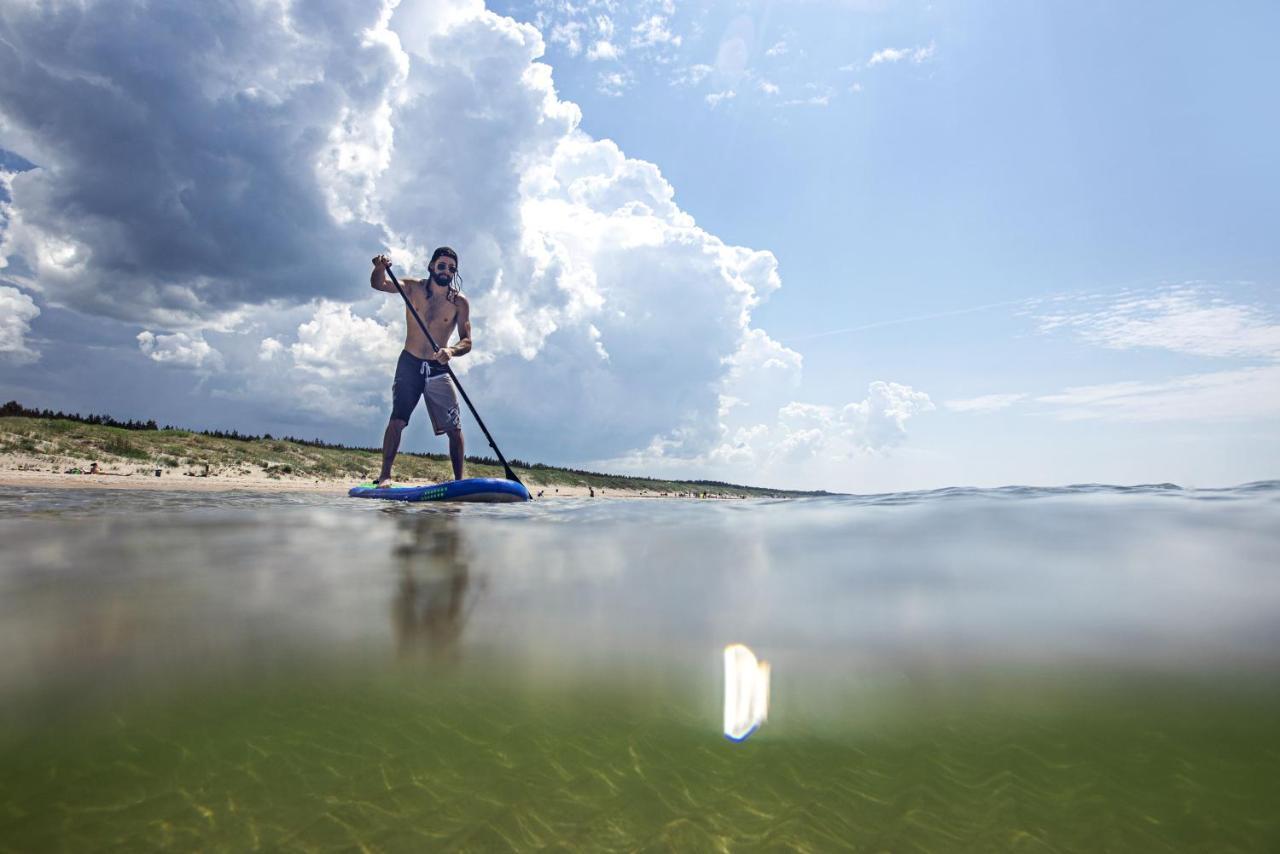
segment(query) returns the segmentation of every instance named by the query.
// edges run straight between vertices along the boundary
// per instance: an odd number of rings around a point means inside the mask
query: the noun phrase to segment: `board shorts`
[[[391,419],[408,422],[420,398],[425,398],[427,411],[435,434],[440,435],[461,428],[460,409],[454,385],[444,366],[436,362],[418,358],[407,351],[402,351],[398,361],[392,391],[393,404]]]

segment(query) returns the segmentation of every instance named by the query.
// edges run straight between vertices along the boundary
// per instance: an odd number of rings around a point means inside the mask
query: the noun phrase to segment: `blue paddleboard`
[[[494,478],[469,478],[432,485],[377,488],[371,485],[363,485],[350,488],[348,495],[354,497],[406,501],[459,501],[505,503],[530,500],[530,494],[524,485],[510,480]]]

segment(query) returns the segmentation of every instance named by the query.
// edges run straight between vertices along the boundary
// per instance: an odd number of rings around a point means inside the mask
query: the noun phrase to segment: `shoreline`
[[[12,401],[3,408],[18,412],[0,418],[0,483],[11,487],[164,489],[182,491],[248,490],[263,493],[300,492],[344,495],[352,486],[367,482],[381,466],[382,452],[369,448],[351,448],[322,442],[218,432],[202,432],[130,422],[123,425],[24,410]],[[705,480],[674,480],[629,474],[611,474],[511,460],[533,497],[607,497],[724,499],[743,498],[783,498],[826,495],[821,491],[777,490]],[[396,462],[397,485],[431,485],[451,481],[452,472],[447,455],[405,452]],[[469,458],[466,472],[473,477],[503,477],[501,462],[485,457]]]
[[[105,471],[95,474],[76,474],[3,468],[0,472],[0,487],[68,489],[100,489],[207,492],[237,491],[269,494],[297,492],[345,497],[350,488],[358,484],[350,480],[320,480],[288,477],[240,476],[212,475],[204,476],[164,474],[160,477],[150,477],[140,474]],[[674,499],[683,496],[622,489],[596,489],[594,497],[587,486],[545,486],[534,483],[526,483],[535,498],[540,489],[544,491],[542,498],[590,498],[615,499],[619,498]],[[398,480],[397,485],[419,485]]]

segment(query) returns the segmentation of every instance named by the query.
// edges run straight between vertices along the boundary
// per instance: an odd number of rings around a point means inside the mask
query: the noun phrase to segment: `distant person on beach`
[[[420,398],[424,398],[435,435],[447,435],[454,478],[461,481],[464,474],[464,447],[459,404],[455,388],[446,368],[450,359],[470,352],[472,345],[468,301],[459,291],[457,253],[449,247],[439,247],[432,255],[427,279],[401,278],[405,295],[441,348],[434,349],[406,306],[407,336],[397,364],[392,392],[393,405],[383,442],[383,463],[376,485],[382,487],[390,485],[392,468],[404,430]],[[386,255],[377,255],[372,261],[374,267],[370,280],[372,288],[390,293],[397,293],[396,285],[387,279],[386,272],[391,263]],[[456,329],[459,341],[450,346],[448,342]]]

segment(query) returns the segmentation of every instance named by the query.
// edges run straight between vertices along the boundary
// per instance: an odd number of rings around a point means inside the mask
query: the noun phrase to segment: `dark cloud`
[[[101,2],[92,4],[6,5],[0,16],[0,112],[5,120],[0,142],[38,167],[15,177],[11,189],[23,223],[9,239],[56,301],[71,297],[84,309],[141,322],[165,309],[197,317],[249,303],[298,294],[340,294],[380,231],[368,223],[335,224],[315,175],[315,164],[329,144],[329,130],[346,111],[366,110],[382,97],[397,68],[385,46],[363,43],[360,31],[377,12],[376,4],[274,4]]]

